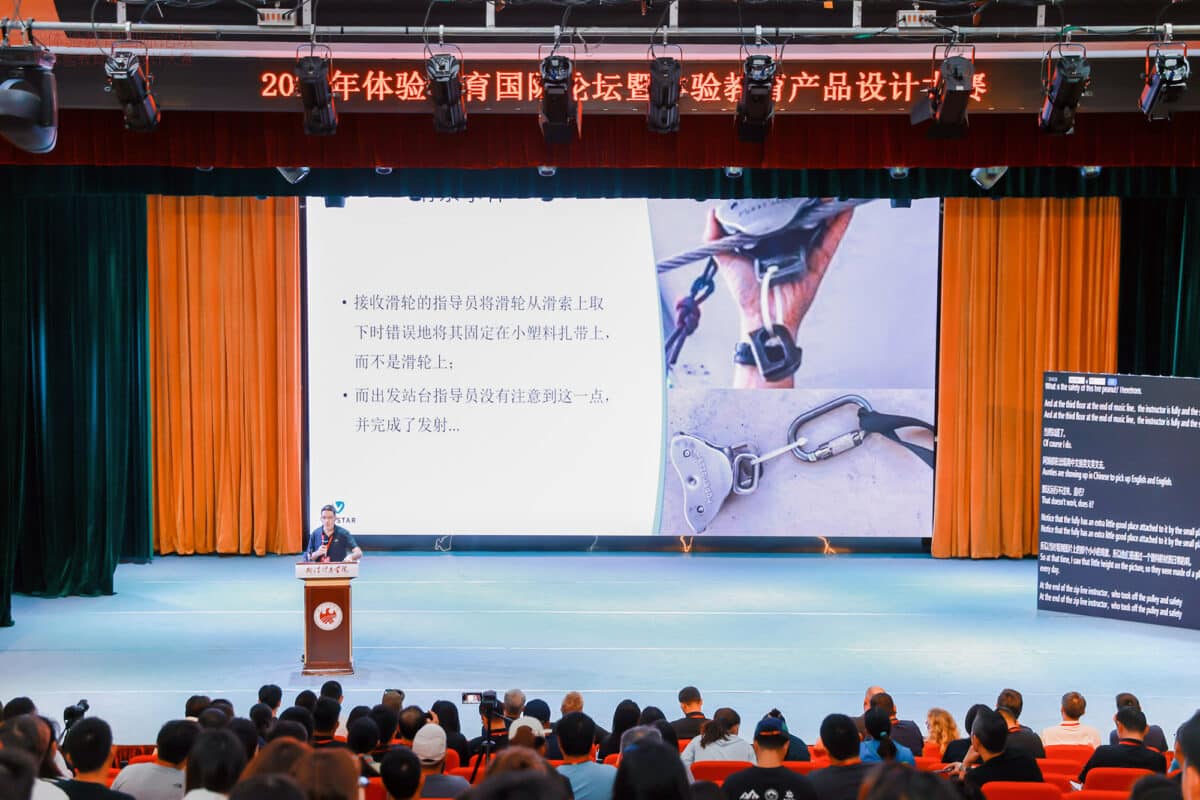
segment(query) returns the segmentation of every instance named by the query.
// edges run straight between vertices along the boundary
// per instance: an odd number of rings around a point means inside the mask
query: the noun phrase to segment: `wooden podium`
[[[352,643],[351,580],[358,576],[360,565],[356,562],[333,563],[299,563],[295,565],[295,576],[304,582],[304,618],[305,642],[302,675],[353,674]]]

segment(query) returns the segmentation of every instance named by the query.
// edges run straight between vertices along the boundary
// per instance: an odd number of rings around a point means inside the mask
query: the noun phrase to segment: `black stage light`
[[[978,167],[971,170],[970,175],[972,181],[985,191],[990,191],[1006,174],[1008,170],[1008,166],[995,166],[991,167]]]
[[[934,47],[934,59],[936,64],[938,49],[945,47],[945,56],[934,71],[934,85],[928,92],[928,96],[917,101],[910,113],[910,121],[914,126],[927,121],[933,121],[927,133],[930,138],[960,138],[966,135],[968,127],[968,107],[974,84],[973,46],[970,57],[950,54],[950,46]]]
[[[425,63],[427,82],[427,94],[433,106],[433,119],[435,130],[442,133],[456,133],[464,131],[467,125],[467,115],[461,79],[462,60],[450,53],[438,53],[427,56]]]
[[[57,113],[56,82],[53,70],[55,59],[50,51],[37,45],[0,47],[0,134],[14,146],[31,153],[47,153],[54,149],[57,139]]]
[[[759,143],[764,142],[770,130],[774,115],[774,102],[773,95],[776,70],[776,63],[772,56],[763,54],[749,55],[743,62],[742,91],[736,107],[736,125],[738,137],[742,141]]]
[[[573,95],[573,64],[570,58],[552,53],[541,60],[540,71],[543,92],[539,124],[545,141],[550,144],[569,144],[581,135],[582,111]]]
[[[306,178],[310,174],[311,170],[308,166],[300,166],[296,167],[277,167],[276,170],[288,183],[293,185],[297,184]]]
[[[649,82],[647,116],[647,126],[650,131],[660,133],[672,133],[678,131],[680,124],[680,105],[682,65],[680,59],[672,57],[653,57],[649,63]]]
[[[1171,120],[1173,106],[1180,100],[1187,89],[1190,72],[1186,43],[1157,42],[1147,47],[1145,82],[1138,104],[1149,121]]]
[[[1089,93],[1091,84],[1091,68],[1086,56],[1086,52],[1066,54],[1061,52],[1063,46],[1058,46],[1059,58],[1052,61],[1051,54],[1047,53],[1043,87],[1044,93],[1044,102],[1039,118],[1039,128],[1049,133],[1066,135],[1074,132],[1076,114],[1082,98]]]
[[[307,135],[334,135],[337,129],[337,115],[330,80],[330,60],[328,50],[324,56],[316,56],[310,48],[310,55],[299,57],[295,69],[295,75],[297,79],[303,107],[304,119],[304,130]]]
[[[112,92],[121,106],[126,129],[135,132],[154,132],[160,120],[160,112],[151,88],[152,79],[138,54],[129,50],[114,50],[106,60],[104,68],[108,83],[107,90]]]

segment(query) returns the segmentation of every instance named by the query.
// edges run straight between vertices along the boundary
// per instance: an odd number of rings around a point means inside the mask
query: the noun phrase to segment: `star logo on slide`
[[[343,611],[338,604],[331,602],[325,602],[320,604],[314,609],[313,620],[315,625],[320,629],[326,631],[332,631],[338,628],[342,623],[344,616]]]

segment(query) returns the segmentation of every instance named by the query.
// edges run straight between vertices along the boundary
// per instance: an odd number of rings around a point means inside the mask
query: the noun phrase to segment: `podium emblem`
[[[331,602],[325,602],[320,604],[314,609],[313,618],[314,624],[320,629],[326,631],[331,631],[336,629],[342,624],[344,615],[342,609],[338,604]]]

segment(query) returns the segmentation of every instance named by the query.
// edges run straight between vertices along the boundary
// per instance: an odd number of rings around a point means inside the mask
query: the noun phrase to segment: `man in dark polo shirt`
[[[755,730],[753,745],[758,765],[730,774],[721,786],[727,800],[761,800],[765,798],[775,798],[779,800],[817,800],[817,794],[807,778],[783,766],[789,744],[789,738],[780,719],[768,716],[759,721]]]
[[[670,723],[680,741],[691,739],[699,735],[701,728],[705,722],[709,721],[702,711],[702,698],[698,689],[693,686],[686,686],[678,694],[678,701],[685,716]]]
[[[972,747],[982,760],[982,764],[966,773],[963,781],[977,789],[990,782],[999,781],[1042,782],[1043,776],[1035,759],[1026,753],[1006,747],[1010,735],[1008,723],[1000,713],[984,709],[976,715],[971,733]]]
[[[1120,741],[1115,745],[1104,745],[1097,748],[1082,770],[1078,779],[1080,783],[1084,782],[1089,771],[1099,767],[1116,767],[1145,769],[1164,774],[1166,770],[1166,761],[1162,754],[1146,746],[1144,740],[1148,726],[1145,714],[1136,706],[1125,706],[1118,710],[1114,717]]]
[[[894,741],[910,749],[917,757],[922,754],[924,746],[924,738],[918,725],[913,721],[899,719],[894,701],[891,695],[886,692],[880,692],[871,697],[868,708],[880,708],[887,712],[892,724],[890,735]]]
[[[1023,698],[1020,692],[1013,689],[1003,689],[997,698],[996,711],[1002,715],[1008,724],[1008,737],[1006,747],[1013,750],[1023,752],[1035,759],[1046,757],[1043,744],[1039,736],[1028,727],[1020,724],[1018,720],[1023,708]]]
[[[820,738],[828,754],[830,766],[810,773],[808,777],[820,800],[856,800],[862,783],[873,765],[863,764],[860,758],[860,740],[855,721],[846,714],[831,714],[824,719],[819,730]]]
[[[321,508],[320,515],[322,526],[310,534],[305,555],[306,561],[317,562],[359,561],[362,557],[362,551],[351,534],[346,529],[336,525],[336,508],[331,505],[326,505]]]

